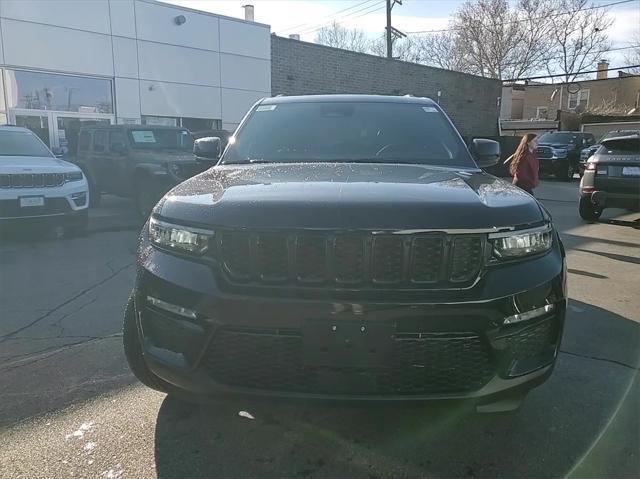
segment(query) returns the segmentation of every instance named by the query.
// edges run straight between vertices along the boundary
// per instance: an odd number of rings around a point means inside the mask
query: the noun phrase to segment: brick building
[[[282,94],[290,95],[344,93],[399,95],[409,94],[422,97],[429,97],[439,102],[463,136],[495,136],[498,130],[499,100],[502,84],[496,80],[376,56],[354,52],[271,35],[271,86],[273,95]]]

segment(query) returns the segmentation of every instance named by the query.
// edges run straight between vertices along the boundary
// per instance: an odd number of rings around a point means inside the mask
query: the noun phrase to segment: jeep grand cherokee
[[[156,206],[140,237],[137,280],[125,313],[124,346],[131,369],[143,383],[160,390],[197,395],[236,393],[317,398],[383,400],[473,399],[481,410],[505,410],[515,407],[530,388],[543,382],[551,373],[559,347],[566,307],[564,250],[547,212],[534,198],[518,188],[483,172],[441,108],[430,100],[410,97],[338,96],[280,97],[262,100],[252,108],[215,166],[172,189]],[[495,142],[475,139],[473,148],[480,163],[494,163],[500,150]],[[196,140],[196,155],[218,158],[219,142],[215,137]]]

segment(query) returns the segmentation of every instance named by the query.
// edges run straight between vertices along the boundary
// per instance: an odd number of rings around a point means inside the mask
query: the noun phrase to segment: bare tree
[[[640,65],[640,31],[637,31],[633,36],[629,51],[625,55],[624,60],[627,65]],[[630,73],[636,74],[640,74],[640,67],[635,67],[627,70]]]
[[[405,61],[416,63],[420,63],[420,53],[416,48],[416,44],[413,38],[409,37],[405,38],[392,38],[392,46],[393,58]],[[369,45],[368,52],[374,55],[386,57],[386,37],[382,36],[371,41]]]
[[[315,42],[323,45],[359,52],[367,52],[369,49],[369,41],[363,31],[356,29],[350,29],[345,27],[334,21],[330,26],[324,27],[319,30],[316,35]]]
[[[454,54],[453,63],[462,61],[462,69],[480,75],[499,79],[518,78],[529,75],[541,69],[551,46],[550,40],[550,24],[547,17],[553,0],[520,0],[512,9],[506,0],[469,0],[455,13],[451,26],[452,35],[454,40],[447,50]],[[459,54],[453,46],[462,50]],[[446,63],[453,61],[449,58]]]
[[[422,35],[414,39],[414,50],[419,62],[426,65],[433,66],[445,69],[466,72],[472,72],[469,67],[469,63],[465,57],[465,51],[460,42],[459,37],[452,32],[445,32]]]
[[[552,32],[554,45],[553,56],[547,64],[548,73],[562,73],[564,82],[570,82],[581,76],[583,72],[591,70],[610,48],[610,44],[606,31],[613,23],[606,9],[594,8],[593,4],[589,5],[586,0],[555,0],[556,6],[548,21],[553,25]]]

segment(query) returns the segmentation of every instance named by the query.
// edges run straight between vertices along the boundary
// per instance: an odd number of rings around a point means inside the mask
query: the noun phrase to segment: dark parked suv
[[[193,139],[187,129],[175,127],[128,125],[83,128],[79,134],[77,162],[89,180],[91,204],[96,207],[100,201],[101,193],[105,192],[134,199],[139,214],[146,219],[154,205],[169,189],[188,178],[204,170],[206,166],[196,161],[192,153]]]
[[[124,316],[124,347],[130,366],[138,378],[150,387],[178,394],[202,395],[231,393],[310,398],[388,400],[472,399],[482,411],[514,409],[528,390],[544,381],[552,373],[562,334],[566,305],[564,248],[546,210],[531,195],[477,168],[497,162],[499,147],[494,141],[478,139],[471,142],[478,164],[441,108],[429,98],[339,95],[270,98],[254,105],[220,159],[218,138],[196,140],[195,153],[216,160],[216,166],[172,189],[156,206],[140,237],[137,279]]]
[[[593,134],[589,133],[575,132],[564,132],[552,132],[541,135],[538,140],[538,156],[540,164],[540,170],[541,174],[550,174],[564,181],[571,181],[575,173],[579,172],[580,157],[582,149],[595,144],[596,140]]]
[[[640,132],[630,132],[625,136],[616,136],[604,139],[600,147],[588,161],[580,186],[579,213],[582,218],[588,221],[596,221],[606,207],[626,208],[631,210],[640,211]]]

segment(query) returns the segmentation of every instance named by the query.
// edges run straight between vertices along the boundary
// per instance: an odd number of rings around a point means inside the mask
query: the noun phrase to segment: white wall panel
[[[110,7],[111,29],[111,33],[115,35],[135,38],[136,34],[135,27],[134,5],[133,0],[109,0]]]
[[[120,37],[112,37],[113,43],[113,53],[115,76],[135,78],[138,78],[138,64],[136,46],[136,41],[132,39]]]
[[[270,95],[260,92],[254,92],[228,89],[222,88],[222,118],[225,123],[239,123],[252,105],[259,99]]]
[[[140,73],[140,78],[154,80],[214,86],[220,86],[219,54],[214,52],[148,42],[138,41],[138,53]]]
[[[0,64],[4,63],[4,53],[2,33],[1,22],[0,23]],[[0,6],[0,14],[1,12],[1,4]]]
[[[140,116],[140,100],[138,80],[119,78],[115,77],[115,84],[116,110],[118,117],[139,118]]]
[[[270,61],[233,55],[221,54],[221,83],[223,87],[261,91],[267,93],[271,93],[271,72]]]
[[[270,60],[271,51],[270,30],[268,27],[264,27],[232,20],[220,19],[220,51],[223,52],[249,56],[266,59]]]
[[[72,0],[2,0],[2,16],[6,18],[35,22],[64,27],[73,28],[106,34],[110,34],[109,21],[109,5],[107,0],[80,1]]]
[[[173,116],[178,116],[202,118],[221,118],[220,89],[215,87],[198,86],[140,80],[141,109],[142,115]]]
[[[135,5],[136,11],[137,38],[176,45],[188,46],[196,48],[218,51],[218,18],[203,14],[198,14],[180,9],[167,6],[149,3],[137,0]],[[174,18],[181,15],[186,18],[186,24],[176,25]]]
[[[113,76],[113,69],[111,42],[109,36],[56,27],[5,19],[1,19],[4,39],[5,59],[6,64],[78,73],[84,73]]]

